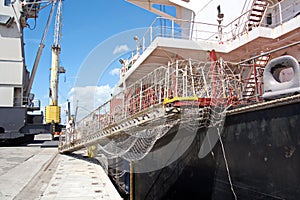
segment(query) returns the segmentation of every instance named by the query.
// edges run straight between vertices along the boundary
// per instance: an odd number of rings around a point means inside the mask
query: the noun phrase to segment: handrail
[[[281,1],[273,5],[268,8],[268,11],[273,10],[275,10],[277,7],[280,12],[276,13],[275,14],[272,18],[275,19],[279,19],[277,23],[275,20],[274,24],[270,25],[266,24],[262,24],[262,26],[267,27],[276,27],[283,24],[285,22],[292,18],[296,17],[296,15],[300,13],[300,10],[292,12],[289,11],[289,9],[293,8],[295,5],[300,3],[300,0],[295,0],[293,4],[288,4],[288,6],[283,7],[282,5],[284,4],[286,0],[282,1]]]
[[[201,41],[216,42],[226,42],[234,40],[239,37],[251,31],[246,28],[249,22],[248,16],[251,12],[251,9],[241,14],[239,17],[238,17],[233,20],[226,25],[220,25],[211,23],[201,22],[179,19],[172,19],[161,17],[157,17],[151,24],[148,29],[143,36],[141,40],[142,48],[141,53],[147,49],[154,40],[154,39],[158,37],[173,38],[189,40]],[[280,25],[284,22],[294,17],[297,13],[297,11],[291,12],[286,12],[295,5],[293,4],[281,8],[281,12],[272,16],[275,19],[280,18],[279,22],[274,20],[271,26],[265,23],[266,16],[264,14],[262,22],[256,27],[251,28],[253,29],[259,27],[266,27],[272,28],[276,27]],[[286,1],[281,1],[273,5],[268,7],[265,13],[271,13],[271,11],[277,9],[277,7],[282,7],[282,4]],[[185,24],[189,26],[188,28],[184,28],[181,24]],[[222,28],[222,33],[218,32],[218,27]],[[300,0],[295,0],[294,3],[300,3]],[[164,23],[159,24],[164,19]],[[192,37],[190,34],[191,31]]]
[[[156,69],[152,72],[146,75],[116,95],[86,116],[80,120],[76,122],[76,133],[85,134],[81,136],[89,135],[88,131],[95,132],[99,130],[105,130],[115,124],[123,121],[124,119],[131,118],[152,108],[165,102],[166,99],[181,98],[191,98],[194,100],[200,98],[209,98],[213,88],[209,85],[212,84],[211,79],[221,78],[219,76],[211,72],[209,73],[211,66],[217,63],[196,61],[196,60],[189,59],[187,60],[179,60],[176,62],[169,65],[168,68],[162,67]],[[225,88],[230,88],[234,91],[238,91],[238,88],[233,88],[239,84],[232,84],[231,81],[235,81],[235,78],[229,75],[228,82],[225,84],[230,84],[231,86]],[[223,70],[231,70],[227,66],[226,62],[222,62],[224,66]],[[84,131],[80,129],[86,129],[88,126],[88,129]]]

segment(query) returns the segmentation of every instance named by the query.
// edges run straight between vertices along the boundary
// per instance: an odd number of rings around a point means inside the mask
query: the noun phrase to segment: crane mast
[[[60,56],[61,49],[60,44],[62,25],[62,0],[58,0],[56,16],[55,20],[54,39],[54,43],[52,46],[52,57],[51,72],[50,81],[49,102],[49,106],[46,106],[46,123],[57,124],[61,123],[60,110],[60,106],[58,106],[58,90],[59,74],[61,73],[65,73],[65,69],[64,68],[59,66]]]

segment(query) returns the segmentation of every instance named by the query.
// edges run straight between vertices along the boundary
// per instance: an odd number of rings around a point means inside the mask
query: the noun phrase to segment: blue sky
[[[157,16],[150,12],[129,3],[124,0],[64,0],[63,4],[63,23],[61,48],[62,48],[60,65],[66,68],[67,74],[60,76],[59,93],[59,103],[62,107],[72,96],[80,96],[79,107],[79,112],[82,111],[82,116],[87,114],[108,99],[118,81],[119,77],[117,72],[120,65],[118,62],[119,57],[128,58],[125,54],[135,49],[136,42],[132,39],[136,35],[141,37]],[[41,100],[43,109],[49,102],[49,83],[51,59],[51,46],[53,43],[53,34],[54,18],[52,23],[41,59],[32,90],[35,94],[36,98]],[[201,21],[216,23],[216,12],[217,5],[222,4],[222,10],[225,14],[224,25],[236,18],[237,11],[240,12],[243,5],[243,1],[234,0],[236,5],[233,9],[231,4],[226,4],[220,0],[207,0],[208,4],[203,5],[202,1],[194,1],[196,7],[194,11],[199,15]],[[31,71],[38,46],[41,37],[46,23],[50,8],[50,6],[40,12],[35,30],[25,29],[25,53],[27,68]],[[158,8],[174,16],[174,8],[156,6]],[[29,22],[30,26],[34,27],[35,21],[31,19]],[[75,101],[72,106],[74,109],[77,101]],[[76,91],[74,87],[80,89]]]
[[[156,16],[149,12],[129,3],[124,0],[111,0],[113,1],[95,0],[90,1],[82,0],[73,1],[69,0],[65,0],[63,7],[63,23],[61,48],[62,48],[60,65],[65,67],[68,73],[60,76],[59,93],[59,104],[64,104],[71,94],[70,93],[75,84],[78,73],[84,64],[88,56],[96,53],[99,57],[95,64],[104,71],[105,75],[103,75],[98,85],[107,85],[100,90],[105,90],[103,95],[107,95],[108,90],[112,88],[117,82],[119,77],[116,73],[116,68],[120,67],[118,62],[112,62],[110,66],[106,65],[102,66],[101,57],[106,58],[105,54],[107,48],[103,47],[103,44],[109,45],[109,41],[114,39],[113,37],[128,31],[138,29],[141,34],[144,30],[138,28],[148,28]],[[54,17],[52,25],[49,31],[45,46],[33,86],[32,91],[37,99],[42,100],[42,107],[46,106],[49,102],[48,98],[49,90],[49,83],[51,59],[51,46],[53,42],[53,31]],[[25,54],[27,67],[30,72],[31,70],[37,50],[46,22],[51,6],[41,11],[34,30],[25,29]],[[135,37],[133,33],[128,33],[133,35],[129,35],[126,39],[128,41],[123,41],[119,38],[116,44],[119,44],[119,49],[115,46],[110,47],[116,52],[118,49],[121,54],[128,42],[134,44],[134,40],[128,39]],[[35,21],[31,19],[29,23],[31,27],[34,27]],[[93,108],[87,108],[79,102],[79,106],[84,107],[89,110]],[[117,56],[111,60],[117,59]],[[101,103],[102,100],[97,103]]]

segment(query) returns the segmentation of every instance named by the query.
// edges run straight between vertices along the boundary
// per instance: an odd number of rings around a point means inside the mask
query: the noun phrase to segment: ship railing
[[[210,35],[215,34],[218,26],[219,25],[206,23],[187,21],[189,20],[176,19],[172,19],[161,17],[157,17],[152,23],[148,29],[145,33],[141,40],[142,50],[143,51],[158,37],[171,38],[189,40],[194,40],[193,35],[191,30],[191,26],[192,27],[196,25],[194,24],[203,25],[203,29],[199,30],[195,30],[194,33],[198,33],[198,37],[197,40],[205,40],[208,38],[201,38],[200,35]],[[214,30],[212,31],[206,31],[208,30]]]
[[[137,47],[137,48],[131,52],[130,56],[124,60],[122,59],[119,60],[119,61],[122,65],[121,69],[120,70],[120,78],[123,78],[127,72],[133,65],[136,62],[140,55],[141,47],[139,43]]]
[[[268,27],[273,28],[282,25],[283,23],[288,21],[296,17],[300,14],[300,0],[282,0],[284,1],[279,1],[279,2],[271,6],[269,6],[266,12],[266,15],[262,21],[261,26],[264,27]]]
[[[152,112],[156,112],[158,108],[163,109],[175,102],[185,102],[198,103],[201,98],[204,102],[203,106],[207,106],[212,98],[227,100],[234,97],[239,98],[239,85],[238,80],[231,70],[227,63],[223,61],[211,62],[202,62],[190,59],[185,60],[179,60],[173,63],[169,63],[168,66],[158,68],[116,95],[115,95],[107,102],[92,112],[81,120],[75,123],[75,129],[72,135],[73,141],[69,141],[69,143],[81,145],[82,142],[94,135],[101,137],[110,136],[124,125],[131,122],[127,119],[139,120],[143,117]]]
[[[245,34],[248,30],[244,29],[248,21],[248,16],[250,11],[247,11],[227,25],[222,25],[210,23],[192,21],[180,19],[172,19],[161,17],[157,17],[152,23],[144,35],[141,40],[142,51],[144,51],[157,37],[170,38],[189,40],[202,41],[216,42],[216,43],[234,40],[239,36]]]
[[[164,95],[163,91],[165,84],[165,80],[166,68],[164,67],[160,67],[152,72],[145,76],[141,79],[137,81],[129,87],[128,87],[124,93],[125,98],[124,103],[124,115],[125,117],[136,114],[137,113],[145,109],[160,103],[163,101]]]
[[[147,75],[140,80],[137,81],[125,90],[115,95],[108,101],[77,122],[75,124],[75,129],[73,137],[77,139],[72,142],[76,145],[76,141],[83,140],[89,136],[98,132],[101,132],[101,134],[110,133],[111,127],[115,124],[117,124],[127,118],[133,117],[139,113],[143,112],[145,109],[150,108],[163,102],[164,96],[163,90],[165,83],[165,77],[166,67],[160,67]]]
[[[251,9],[245,12],[235,19],[226,25],[192,21],[180,19],[172,19],[161,17],[157,17],[152,23],[148,29],[145,33],[141,40],[142,51],[140,53],[146,50],[156,38],[160,37],[167,38],[212,42],[218,43],[229,42],[234,40],[248,33],[256,28],[261,27],[266,27],[273,28],[279,26],[283,23],[299,15],[300,13],[300,0],[295,0],[291,1],[285,0],[273,5],[268,7],[260,23],[256,26],[249,28],[249,16],[251,13]]]
[[[188,97],[195,97],[196,99],[203,98],[231,98],[235,97],[236,99],[240,98],[240,81],[239,76],[233,73],[227,62],[221,60],[214,62],[200,62],[196,60],[188,59],[189,60],[177,61],[169,66],[171,69],[175,69],[171,74],[167,83],[167,92],[166,96],[171,100],[173,97],[178,99]]]

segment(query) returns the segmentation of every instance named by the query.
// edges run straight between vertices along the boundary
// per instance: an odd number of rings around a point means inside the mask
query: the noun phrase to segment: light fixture
[[[125,64],[125,62],[122,58],[120,60],[119,58],[119,62],[122,64]]]

